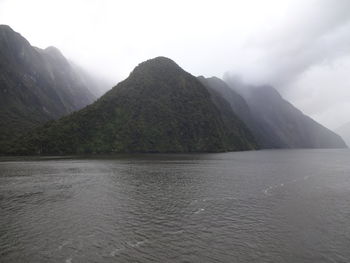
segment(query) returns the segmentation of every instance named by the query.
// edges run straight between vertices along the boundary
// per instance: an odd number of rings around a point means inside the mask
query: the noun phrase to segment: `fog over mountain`
[[[184,69],[196,75],[213,76],[221,77],[227,72],[240,76],[243,82],[255,85],[270,84],[302,111],[329,128],[334,129],[350,121],[350,90],[348,86],[350,82],[350,18],[350,2],[346,0],[315,0],[305,1],[299,0],[195,1],[167,1],[153,0],[149,1],[75,0],[48,1],[42,0],[25,1],[17,0],[1,0],[0,5],[0,24],[7,24],[26,38],[35,46],[42,48],[54,45],[67,57],[101,78],[112,83],[116,83],[125,78],[136,64],[152,57],[161,56],[170,57],[182,65]]]
[[[57,48],[51,46],[45,49],[34,47],[26,39],[6,25],[0,25],[0,136],[0,151],[12,145],[11,140],[16,136],[27,133],[29,130],[41,125],[50,120],[56,119],[63,116],[80,109],[96,100],[105,88],[103,82],[95,79],[82,69],[70,63]]]

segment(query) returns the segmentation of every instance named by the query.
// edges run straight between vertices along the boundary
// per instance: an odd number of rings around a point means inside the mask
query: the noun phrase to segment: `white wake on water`
[[[307,180],[312,177],[312,175],[308,175],[306,176],[305,176],[301,179],[295,179],[288,182],[280,183],[281,184],[271,185],[269,186],[265,189],[263,191],[265,195],[271,195],[271,191],[275,189],[284,187],[287,184],[291,184],[296,183],[298,182]]]

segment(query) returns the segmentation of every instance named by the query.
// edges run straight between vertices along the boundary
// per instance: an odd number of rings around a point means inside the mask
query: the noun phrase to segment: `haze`
[[[31,1],[9,0],[0,0],[0,23],[9,25],[35,45],[42,48],[53,45],[60,49],[66,56],[95,74],[115,83],[125,78],[138,63],[147,59],[162,55],[171,58],[186,70],[195,75],[216,76],[221,77],[227,71],[240,76],[245,83],[260,84],[271,84],[280,91],[282,95],[306,113],[329,128],[335,128],[349,121],[350,105],[350,0],[314,0],[307,1],[297,0],[283,1],[279,0],[211,1],[159,1],[65,0],[55,1],[35,0]]]

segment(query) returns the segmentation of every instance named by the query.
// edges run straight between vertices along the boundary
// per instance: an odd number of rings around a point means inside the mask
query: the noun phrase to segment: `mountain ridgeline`
[[[31,46],[29,42],[19,34],[14,31],[8,26],[4,25],[0,25],[0,122],[1,126],[0,133],[0,151],[8,147],[12,148],[11,139],[21,134],[50,120],[55,119],[82,108],[97,99],[96,84],[87,84],[91,78],[81,70],[79,71],[64,57],[58,49],[51,47],[45,49],[41,49]]]
[[[127,79],[121,82],[94,103],[57,121],[50,122],[20,140],[14,148],[14,153],[29,154],[68,154],[91,153],[144,152],[215,152],[257,149],[257,145],[252,135],[243,122],[239,120],[227,103],[226,109],[217,107],[209,92],[198,79],[186,72],[170,59],[163,57],[158,57],[142,63],[136,67]]]
[[[227,76],[225,82],[217,78],[201,79],[208,89],[218,93],[229,101],[233,110],[244,122],[253,134],[261,148],[267,149],[278,148],[346,148],[346,145],[340,136],[316,122],[312,119],[304,114],[287,101],[283,99],[275,89],[269,86],[253,87],[240,84]]]
[[[27,40],[7,26],[0,25],[0,154],[67,154],[112,153],[195,152],[213,152],[234,151],[273,148],[346,148],[345,144],[341,137],[311,119],[281,97],[275,89],[269,86],[255,87],[244,85],[227,76],[224,81],[218,78],[195,77],[181,69],[174,61],[164,57],[158,57],[139,64],[130,74],[128,78],[121,82],[97,100],[104,85],[64,57],[59,50],[53,47],[42,49],[31,46]]]

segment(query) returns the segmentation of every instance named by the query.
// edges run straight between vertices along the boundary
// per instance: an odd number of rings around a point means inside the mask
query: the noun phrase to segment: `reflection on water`
[[[82,158],[3,159],[0,165],[0,262],[308,262],[349,262],[350,258],[350,152],[346,150],[293,150],[287,151],[267,151],[215,154],[169,155],[149,155]]]

